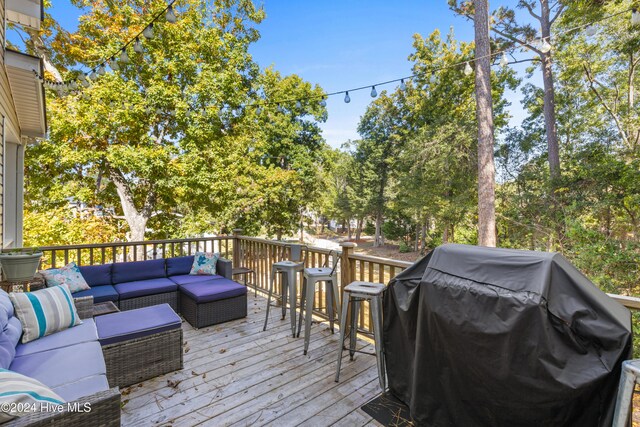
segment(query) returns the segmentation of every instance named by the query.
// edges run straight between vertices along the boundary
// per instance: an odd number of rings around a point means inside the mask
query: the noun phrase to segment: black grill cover
[[[559,254],[449,244],[439,247],[392,280],[384,296],[384,342],[390,391],[409,406],[412,416],[421,426],[611,426],[621,362],[631,357],[631,313],[600,290]]]

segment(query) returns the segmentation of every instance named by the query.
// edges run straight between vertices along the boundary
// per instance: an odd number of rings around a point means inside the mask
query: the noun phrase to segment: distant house
[[[24,163],[24,153],[26,145],[37,138],[45,138],[47,130],[44,87],[37,77],[43,75],[43,63],[41,58],[14,51],[6,48],[6,23],[17,24],[30,29],[38,30],[44,17],[42,0],[0,0],[2,54],[0,58],[0,137],[1,144],[0,159],[0,243],[2,248],[22,247]]]

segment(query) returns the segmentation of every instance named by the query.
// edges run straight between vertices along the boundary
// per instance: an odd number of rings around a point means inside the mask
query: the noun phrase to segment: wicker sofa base
[[[151,295],[120,300],[118,306],[121,311],[131,310],[151,306],[168,303],[174,311],[178,312],[178,302],[179,292],[177,291],[162,293]]]
[[[110,386],[124,387],[167,373],[183,369],[183,337],[182,328],[178,328],[145,337],[133,339],[119,343],[109,344],[102,347],[106,365],[108,382]]]
[[[180,298],[180,312],[185,319],[195,328],[200,328],[233,320],[243,318],[247,316],[247,295],[243,295],[226,299],[198,304],[193,299],[188,296],[183,294]]]

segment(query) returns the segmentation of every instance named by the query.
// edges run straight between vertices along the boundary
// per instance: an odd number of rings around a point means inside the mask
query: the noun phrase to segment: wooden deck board
[[[313,322],[309,355],[303,356],[303,338],[291,338],[289,319],[281,320],[280,308],[271,308],[267,331],[262,331],[267,299],[250,295],[247,318],[198,330],[183,322],[185,346],[184,369],[123,389],[122,425],[225,426],[274,425],[283,426],[306,425],[321,426],[336,423],[340,425],[365,425],[373,420],[358,408],[380,393],[374,357],[359,353],[352,362],[346,355],[343,359],[340,384],[334,381],[339,333],[331,334],[327,324]],[[359,346],[371,351],[370,344],[359,341]]]

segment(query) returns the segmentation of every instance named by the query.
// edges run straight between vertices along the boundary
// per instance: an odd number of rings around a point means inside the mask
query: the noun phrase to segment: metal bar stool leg
[[[284,320],[286,316],[286,309],[288,294],[288,289],[289,285],[288,278],[287,274],[283,273],[284,272],[279,272],[281,275],[281,284],[282,282],[281,291],[281,303],[282,301],[281,311],[282,313],[281,320]]]
[[[263,331],[266,331],[267,323],[268,323],[270,307],[271,303],[272,296],[276,269],[272,268],[270,279],[269,289],[268,294],[268,299],[267,304],[265,321],[263,329]]]
[[[325,280],[325,303],[326,305],[330,328],[332,335],[334,332],[334,317],[335,317],[333,301],[334,301],[333,294],[333,287],[330,280]]]
[[[303,316],[305,311],[306,293],[307,287],[307,278],[303,276],[300,305],[300,312],[299,317],[296,337],[300,337],[301,328],[303,320]]]
[[[344,347],[344,343],[346,326],[346,320],[348,316],[349,298],[345,291],[342,298],[342,309],[340,319],[340,334],[338,351],[337,360],[337,369],[336,373],[335,382],[339,382],[339,377],[341,365],[342,355]]]
[[[628,421],[631,409],[633,393],[640,371],[640,367],[635,367],[634,362],[638,363],[638,361],[627,360],[623,362],[617,398],[612,427],[625,427],[628,425]]]
[[[290,270],[287,273],[288,279],[289,301],[289,307],[291,327],[292,337],[295,338],[296,334],[296,319],[297,321],[296,312],[296,302],[297,298],[296,291],[297,272]]]
[[[341,307],[340,302],[340,295],[338,287],[337,275],[333,275],[332,277],[331,284],[332,293],[335,303],[335,305],[334,305],[337,318],[338,324],[340,324],[341,317],[340,308]]]
[[[381,298],[377,296],[370,299],[370,308],[372,311],[373,318],[375,349],[378,371],[380,387],[384,392],[386,388],[385,365],[384,353],[383,348],[382,333]]]
[[[312,323],[312,312],[314,303],[315,289],[316,282],[312,277],[307,281],[306,294],[305,323],[304,348],[304,355],[306,355],[308,350],[310,339],[310,335]]]
[[[350,360],[353,360],[357,344],[357,328],[358,314],[360,302],[359,300],[350,296],[351,307],[350,332],[350,341],[349,350]]]

